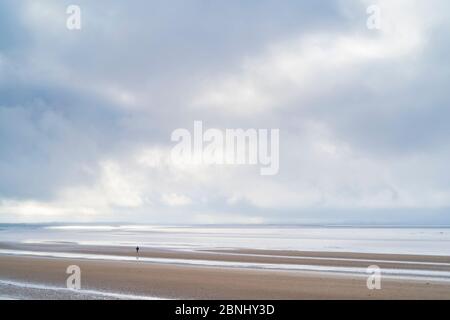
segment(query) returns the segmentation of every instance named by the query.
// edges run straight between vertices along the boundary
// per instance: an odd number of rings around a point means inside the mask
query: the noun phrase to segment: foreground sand
[[[244,269],[146,263],[138,261],[126,262],[20,256],[0,255],[0,279],[25,282],[48,284],[64,288],[67,276],[65,272],[68,265],[76,264],[82,269],[82,288],[168,298],[201,299],[374,299],[450,299],[450,282],[425,281],[390,279],[382,279],[382,290],[368,290],[366,286],[366,278],[361,276],[337,275],[316,272],[312,273],[292,271],[275,271]],[[179,256],[193,258],[232,259],[242,261],[257,259],[272,262],[274,252],[239,252],[245,255],[230,255],[199,253],[180,253],[155,250],[141,253],[145,256]],[[308,253],[309,257],[313,256],[374,258],[381,259],[402,260],[448,262],[448,257],[354,254],[316,253]],[[76,248],[77,251],[88,252],[94,251],[104,253],[127,254],[130,249],[118,248]],[[362,265],[364,262],[338,261],[347,265]],[[247,256],[248,253],[268,255],[262,257]],[[308,262],[326,264],[332,262],[325,260]],[[302,253],[283,252],[283,255],[299,255]]]

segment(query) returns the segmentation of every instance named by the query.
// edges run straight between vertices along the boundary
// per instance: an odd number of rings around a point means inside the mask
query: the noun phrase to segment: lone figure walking
[[[136,250],[136,255],[137,255],[136,257],[138,260],[139,256],[139,248],[137,245]]]

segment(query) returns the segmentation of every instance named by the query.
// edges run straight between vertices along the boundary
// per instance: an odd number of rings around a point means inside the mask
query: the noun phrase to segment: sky
[[[215,1],[197,0],[150,1],[88,0],[52,1],[1,0],[0,5],[0,222],[91,222],[114,221],[179,224],[242,223],[423,224],[450,225],[450,61],[450,3],[446,0],[352,0],[316,1],[284,0]],[[264,177],[255,165],[175,165],[169,156],[174,144],[170,135],[177,127],[192,130],[195,120],[201,120],[205,127],[218,129],[249,128],[279,129],[279,173]],[[68,5],[78,5],[81,10],[81,30],[69,30],[66,26]],[[367,8],[372,5],[380,9],[381,29],[367,28]]]

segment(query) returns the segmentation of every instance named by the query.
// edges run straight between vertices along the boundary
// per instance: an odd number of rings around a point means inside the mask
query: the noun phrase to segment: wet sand
[[[301,264],[323,266],[354,267],[366,268],[371,265],[375,264],[381,268],[433,270],[450,272],[450,256],[414,255],[359,253],[337,252],[318,252],[275,250],[257,250],[253,249],[239,250],[209,250],[187,251],[156,248],[140,248],[139,257],[154,258],[181,259],[207,260],[212,261],[268,263],[279,264]],[[136,256],[134,248],[126,247],[102,246],[86,246],[74,244],[32,244],[0,243],[0,249],[35,251],[76,253],[85,254],[99,254],[132,257]]]
[[[320,272],[311,272],[264,270],[151,263],[139,261],[115,261],[0,255],[0,279],[4,280],[51,285],[58,287],[65,287],[67,277],[66,268],[70,265],[78,265],[82,272],[82,289],[88,289],[128,294],[180,299],[450,299],[450,282],[382,278],[382,290],[367,290],[365,276],[340,275]],[[372,260],[384,260],[389,262],[377,263],[381,268],[385,265],[390,268],[420,268],[426,270],[450,270],[450,258],[437,256],[387,255],[347,253],[303,252],[253,250],[204,252],[184,252],[141,248],[140,257],[156,257],[232,261],[246,261],[257,262],[355,266],[366,267],[372,264]],[[134,255],[133,248],[117,247],[86,247],[68,244],[62,245],[34,245],[0,244],[0,248],[6,249],[105,254],[122,255]],[[415,264],[410,262],[420,262],[433,263],[429,265]]]

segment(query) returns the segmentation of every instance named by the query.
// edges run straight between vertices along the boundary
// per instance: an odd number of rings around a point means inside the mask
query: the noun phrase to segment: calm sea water
[[[135,246],[161,248],[180,250],[213,249],[238,249],[242,248],[259,249],[314,251],[326,251],[419,254],[440,255],[450,255],[450,227],[387,227],[335,226],[284,226],[264,225],[252,226],[244,225],[222,226],[167,226],[145,225],[38,225],[16,225],[0,224],[0,242],[41,243],[71,243],[85,245],[94,245]]]

